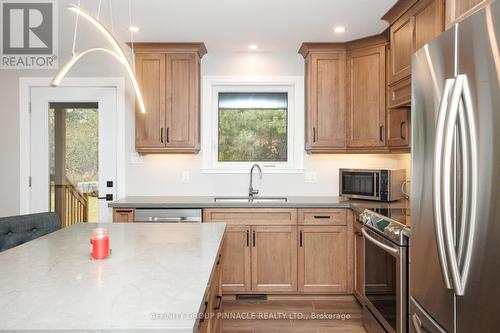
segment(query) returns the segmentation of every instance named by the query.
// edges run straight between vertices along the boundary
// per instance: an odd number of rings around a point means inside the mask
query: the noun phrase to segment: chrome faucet
[[[253,174],[254,168],[257,168],[258,170],[260,179],[262,179],[262,172],[261,167],[257,164],[255,164],[251,167],[250,172],[250,179],[249,192],[249,196],[252,200],[253,197],[259,193],[259,190],[255,190],[253,187]]]

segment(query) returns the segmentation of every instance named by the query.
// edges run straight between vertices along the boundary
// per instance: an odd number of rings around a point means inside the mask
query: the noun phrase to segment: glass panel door
[[[50,188],[49,203],[50,211],[55,212],[60,216],[62,226],[64,227],[81,222],[97,222],[99,218],[99,205],[98,201],[99,183],[99,161],[98,157],[99,141],[99,124],[98,103],[49,103],[49,158]]]

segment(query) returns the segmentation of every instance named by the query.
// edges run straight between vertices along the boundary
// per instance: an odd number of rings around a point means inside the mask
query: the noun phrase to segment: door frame
[[[20,189],[19,214],[29,214],[31,205],[29,177],[31,173],[30,167],[31,163],[30,144],[30,117],[31,101],[30,90],[37,87],[44,88],[50,87],[51,77],[21,77],[19,80],[19,120],[20,144],[19,148],[20,174],[19,183]],[[117,111],[115,116],[116,124],[116,144],[117,160],[116,188],[117,198],[121,198],[125,196],[125,166],[126,162],[125,145],[125,81],[123,77],[73,77],[65,79],[61,87],[113,88],[116,89],[117,100],[116,101]]]

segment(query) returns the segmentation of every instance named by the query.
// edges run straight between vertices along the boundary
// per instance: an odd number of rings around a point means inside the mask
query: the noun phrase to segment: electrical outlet
[[[189,171],[183,171],[182,174],[182,182],[185,183],[189,183],[190,181],[190,175]]]
[[[313,171],[308,171],[310,172],[305,172],[305,182],[308,183],[317,183],[317,173]]]

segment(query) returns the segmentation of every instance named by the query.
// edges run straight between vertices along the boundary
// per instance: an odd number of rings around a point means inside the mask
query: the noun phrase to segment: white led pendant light
[[[133,69],[128,58],[115,37],[100,21],[100,20],[78,6],[69,5],[68,9],[89,22],[109,41],[113,48],[113,50],[106,48],[90,48],[73,54],[72,58],[64,65],[53,79],[51,83],[52,86],[59,86],[62,80],[73,66],[84,56],[90,53],[97,52],[102,52],[111,55],[121,63],[125,68],[134,88],[138,104],[142,113],[146,113],[145,105],[142,94]],[[76,35],[76,27],[75,29],[75,37]]]

